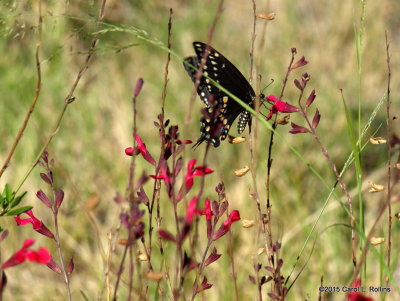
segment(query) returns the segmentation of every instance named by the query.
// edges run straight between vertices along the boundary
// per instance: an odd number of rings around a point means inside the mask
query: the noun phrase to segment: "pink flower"
[[[213,236],[212,238],[214,241],[226,234],[229,230],[232,224],[237,221],[240,220],[240,214],[238,210],[233,210],[229,215],[227,220],[223,222],[223,223],[221,226]]]
[[[54,235],[52,233],[43,223],[43,222],[35,217],[32,210],[30,210],[23,212],[31,217],[29,218],[24,219],[20,218],[20,214],[14,217],[15,220],[18,226],[23,225],[25,225],[31,223],[35,231],[50,238],[54,239]]]
[[[275,114],[279,112],[284,113],[292,113],[297,112],[300,110],[296,107],[291,105],[286,102],[279,100],[276,96],[271,94],[266,99],[270,102],[274,103],[270,109],[270,111],[267,117],[267,120],[270,120],[272,118],[273,114]]]
[[[126,155],[131,156],[136,155],[140,153],[146,161],[147,161],[153,165],[157,164],[156,163],[154,159],[148,151],[146,146],[143,142],[141,138],[137,133],[135,136],[136,144],[137,142],[137,147],[135,148],[130,147],[125,149],[125,151]]]
[[[39,248],[38,251],[28,250],[29,247],[33,245],[35,241],[32,239],[27,239],[24,243],[22,248],[16,252],[13,256],[4,263],[1,267],[3,269],[17,265],[22,263],[27,259],[32,262],[37,262],[42,264],[46,264],[50,262],[51,260],[51,256],[49,252],[46,248]]]

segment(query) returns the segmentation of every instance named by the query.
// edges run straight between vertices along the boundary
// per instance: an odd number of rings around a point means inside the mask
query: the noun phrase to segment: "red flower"
[[[238,210],[234,210],[229,214],[228,218],[221,226],[213,236],[212,239],[215,240],[216,240],[226,234],[229,230],[233,222],[240,220],[240,214]]]
[[[187,173],[185,177],[185,182],[186,190],[189,191],[193,185],[194,182],[193,177],[194,177],[193,172],[194,166],[196,162],[196,159],[193,159],[189,161],[187,167]]]
[[[190,201],[187,208],[186,221],[189,224],[191,224],[195,215],[198,214],[197,206],[198,202],[198,198],[197,197],[193,197]]]
[[[151,175],[149,176],[155,179],[160,179],[164,180],[165,185],[168,193],[168,195],[171,199],[172,195],[172,191],[171,176],[167,162],[164,158],[161,158],[160,161],[159,171],[157,175]]]
[[[164,160],[163,160],[160,165],[160,171],[159,175],[151,175],[149,176],[155,179],[163,179],[166,185],[169,186],[171,183],[170,175],[168,166],[166,161]]]
[[[25,225],[31,223],[35,231],[50,238],[54,239],[54,236],[50,230],[44,225],[42,221],[41,221],[35,217],[32,210],[27,210],[29,211],[23,212],[30,216],[30,218],[28,218],[24,219],[20,218],[20,214],[14,217],[15,220],[18,226],[23,225]]]
[[[358,292],[349,292],[351,293],[347,293],[347,297],[349,301],[373,301],[373,298],[367,297],[364,295]],[[353,283],[354,288],[359,288],[362,280],[358,279]]]
[[[203,176],[207,174],[213,173],[215,171],[211,169],[203,166],[196,166],[194,171],[193,172],[193,176]]]
[[[185,181],[186,189],[189,190],[193,185],[193,178],[196,176],[204,176],[213,172],[215,171],[211,169],[203,166],[194,166],[196,162],[196,159],[193,159],[188,162],[187,169],[187,173],[185,177]]]
[[[204,208],[196,211],[196,214],[204,215],[206,216],[207,230],[207,237],[210,238],[212,233],[212,217],[214,214],[214,213],[211,207],[211,203],[209,199],[207,198],[205,201]]]
[[[240,214],[238,210],[234,210],[229,214],[228,218],[223,224],[225,228],[229,229],[232,223],[236,221],[240,220]]]
[[[270,102],[274,103],[270,109],[270,111],[267,117],[267,121],[271,119],[273,114],[275,114],[279,112],[285,113],[289,113],[298,112],[299,110],[298,108],[280,100],[274,95],[269,95],[266,99]]]
[[[137,147],[135,148],[130,147],[125,149],[125,151],[126,155],[131,156],[141,153],[144,159],[153,165],[157,164],[156,163],[154,159],[150,154],[147,149],[146,145],[143,142],[140,136],[136,134],[135,136],[136,144],[137,142]]]
[[[211,204],[209,199],[207,198],[205,201],[204,209],[200,210],[199,209],[199,214],[204,215],[206,216],[206,220],[210,221],[211,220],[213,215],[214,215],[212,210],[211,208]]]
[[[22,263],[27,259],[32,262],[37,262],[42,264],[46,264],[50,262],[51,260],[51,256],[49,252],[46,248],[39,248],[38,251],[28,250],[29,247],[33,245],[35,241],[32,239],[27,239],[24,243],[22,248],[18,251],[0,267],[3,269],[17,265]]]
[[[179,192],[177,197],[177,201],[180,201],[184,196],[187,192],[189,192],[192,187],[194,183],[194,177],[199,176],[204,176],[213,172],[215,171],[211,169],[203,166],[195,166],[196,162],[196,159],[193,159],[188,162],[187,167],[187,173],[186,173],[184,182],[185,184],[185,194],[183,193],[184,191],[184,187],[182,186]]]

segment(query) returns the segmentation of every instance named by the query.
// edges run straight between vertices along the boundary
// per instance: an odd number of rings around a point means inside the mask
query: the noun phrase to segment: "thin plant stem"
[[[258,44],[258,58],[257,60],[256,67],[259,67],[260,65],[261,59],[264,57],[261,55],[264,51],[263,50],[265,46],[267,26],[269,22],[263,22],[263,27],[262,25],[260,37]],[[264,11],[269,11],[270,7],[270,0],[266,0],[265,3]]]
[[[256,204],[257,212],[258,212],[259,226],[257,227],[256,244],[256,249],[258,249],[260,233],[261,235],[261,232],[264,238],[264,243],[265,249],[267,249],[268,241],[268,237],[266,233],[260,199],[259,200],[258,186],[256,174],[256,170],[258,165],[257,159],[257,155],[255,153],[257,146],[256,147],[258,128],[258,124],[257,121],[254,125],[253,132],[250,141],[250,145],[249,147],[251,159],[251,170],[253,190],[251,194]],[[250,65],[249,80],[251,85],[253,75],[254,55],[254,46],[256,38],[256,23],[257,19],[256,12],[256,5],[255,0],[252,0],[253,16],[253,29],[251,37]],[[260,280],[259,269],[255,269],[256,275],[257,288],[258,300],[261,301],[263,300],[262,295],[262,287],[260,284]],[[255,102],[255,111],[258,113],[260,109],[260,100],[258,95]],[[258,256],[256,256],[253,261],[253,266],[258,265]],[[237,288],[235,282],[235,287],[236,299],[238,300]],[[256,91],[260,91],[258,86]],[[257,83],[259,87],[259,81]]]
[[[239,301],[239,293],[237,281],[237,274],[235,266],[233,247],[233,236],[231,230],[229,230],[228,236],[229,234],[228,241],[228,256],[230,257],[231,269],[233,281],[235,292],[236,301]]]
[[[330,158],[328,153],[326,150],[322,152],[328,160],[333,170],[338,181],[340,186],[345,194],[347,199],[350,213],[351,235],[352,245],[352,258],[354,269],[357,264],[356,253],[355,230],[355,218],[353,214],[352,200],[350,195],[341,177],[336,168],[336,166]],[[363,207],[361,185],[361,170],[356,166],[359,166],[360,160],[361,150],[360,145],[355,142],[354,141],[355,145],[354,149],[355,157],[355,161],[358,186],[357,185],[358,191],[360,211],[363,211]],[[361,231],[365,233],[365,230],[363,222],[362,213],[360,213],[360,221]],[[345,101],[342,88],[340,90],[341,95],[344,105]],[[315,129],[312,129],[312,132],[315,133]],[[352,127],[350,122],[351,129]],[[310,125],[309,120],[308,123]],[[351,122],[351,120],[348,121]]]
[[[256,10],[256,4],[255,0],[252,0],[253,16],[253,29],[251,37],[251,42],[250,61],[250,66],[249,79],[249,83],[251,84],[253,76],[253,72],[254,56],[254,46],[256,38],[256,23],[257,19]]]
[[[167,53],[167,58],[164,70],[164,83],[161,97],[162,99],[161,112],[159,120],[160,122],[160,134],[162,138],[159,158],[157,166],[155,171],[157,176],[160,169],[160,164],[161,160],[164,156],[165,150],[165,144],[163,140],[165,136],[164,115],[165,102],[167,93],[168,78],[169,70],[169,66],[171,58],[170,52]],[[160,196],[160,192],[161,180],[156,179],[154,184],[153,191],[153,196],[149,208],[149,246],[148,244],[149,261],[151,261],[152,247],[152,234],[153,228],[152,224],[153,220],[152,214],[153,212],[154,202],[156,202],[156,219],[158,230],[161,226],[161,215],[159,198]],[[173,11],[170,7],[169,16],[168,26],[167,45],[168,49],[172,49],[171,41],[172,23],[172,19]],[[163,254],[162,240],[159,237],[158,241],[160,248],[161,254]]]
[[[128,244],[126,244],[123,253],[122,258],[120,262],[120,265],[118,270],[117,277],[114,289],[114,292],[112,300],[115,301],[117,300],[117,293],[120,281],[122,276],[123,268],[123,264],[125,261],[126,256],[128,252],[129,247]],[[128,242],[130,239],[130,237],[128,237]]]
[[[362,68],[363,48],[364,28],[365,14],[366,0],[360,0],[361,6],[361,10],[360,25],[358,33],[356,36],[356,49],[358,69],[358,113],[357,124],[358,136],[362,135],[361,134],[361,126],[362,118],[361,114],[362,102]],[[356,175],[358,191],[359,207],[359,216],[361,228],[363,232],[365,232],[364,209],[364,205],[362,197],[362,193],[361,189],[362,183],[361,157],[359,149],[356,145],[357,154],[356,152],[357,159],[355,164],[356,170]],[[366,276],[366,265],[364,266],[362,282]],[[360,242],[360,251],[363,247],[362,242]]]
[[[125,192],[125,200],[128,200],[130,206],[130,210],[132,210],[133,206],[137,206],[136,201],[134,197],[134,182],[136,162],[136,156],[132,156],[130,165],[128,183]],[[114,290],[113,299],[115,301],[117,298],[117,293],[122,275],[123,270],[123,266],[126,258],[127,253],[131,251],[133,245],[131,243],[134,239],[132,236],[132,231],[128,228],[128,238],[127,242],[125,246],[123,255],[121,259],[118,271]],[[132,132],[133,148],[136,148],[136,141],[135,137],[137,132],[137,111],[136,107],[137,99],[140,93],[140,87],[143,83],[142,79],[138,79],[133,97],[132,98],[132,120],[133,118]],[[133,267],[132,265],[134,261],[130,261],[130,271],[133,271]],[[133,272],[128,279],[133,281]],[[129,286],[131,290],[131,282],[129,282]],[[150,267],[151,265],[150,261],[149,263]]]
[[[269,237],[269,245],[266,245],[266,250],[268,257],[268,259],[272,267],[274,267],[274,263],[273,256],[271,251],[272,241],[271,218],[270,190],[270,177],[272,166],[272,147],[274,142],[274,138],[275,130],[277,126],[276,119],[277,121],[277,115],[275,115],[270,136],[268,147],[267,171],[266,186],[267,198],[267,202],[266,206],[267,210],[267,230]],[[287,69],[279,99],[282,99],[286,87],[287,81],[291,71],[291,67],[294,61],[295,53],[296,52],[292,51],[291,59]]]
[[[207,245],[204,251],[202,256],[202,260],[200,262],[198,269],[196,269],[197,272],[195,280],[193,284],[193,288],[191,300],[193,301],[197,293],[194,289],[198,283],[198,279],[201,278],[203,271],[205,267],[205,264],[208,252],[213,242],[212,238],[215,232],[216,226],[218,222],[219,218],[215,218],[211,227],[212,230],[208,238]]]
[[[130,248],[129,251],[129,283],[128,296],[128,300],[131,301],[132,299],[133,282],[134,270],[133,252],[133,248]]]
[[[72,298],[69,279],[67,271],[65,265],[62,252],[61,245],[59,230],[58,219],[58,209],[56,203],[57,194],[55,188],[52,183],[53,201],[53,209],[52,207],[54,222],[55,234],[55,238],[57,249],[58,254],[59,256],[61,268],[63,274],[64,280],[66,287],[68,299],[70,301],[72,300]]]
[[[390,269],[391,261],[392,237],[392,219],[391,196],[392,189],[391,184],[391,164],[392,148],[392,144],[390,140],[392,135],[391,124],[391,119],[390,108],[391,104],[390,100],[391,72],[391,68],[390,57],[388,32],[386,29],[385,34],[386,47],[387,65],[387,92],[386,113],[387,135],[387,141],[388,139],[387,148],[387,196],[386,201],[388,209],[388,237],[387,260],[387,265]],[[389,279],[387,279],[386,283],[387,287],[389,283]]]
[[[267,254],[268,260],[270,265],[273,269],[273,275],[274,283],[273,290],[276,295],[282,296],[282,289],[281,280],[280,269],[275,269],[276,262],[272,250],[273,239],[272,236],[272,227],[270,195],[270,184],[272,164],[272,148],[274,140],[274,136],[275,130],[277,126],[277,115],[275,115],[274,118],[268,146],[267,172],[266,185],[267,200],[266,205],[266,230],[268,237],[268,241],[265,245],[265,250]],[[294,61],[294,58],[296,53],[294,49],[292,49],[292,54],[290,62],[284,79],[282,88],[281,93],[279,99],[282,99],[286,86],[288,78],[291,72],[291,67]],[[264,221],[260,221],[263,223]]]
[[[353,263],[356,263],[355,246],[355,234],[354,229],[355,225],[354,221],[352,201],[350,194],[337,169],[335,164],[331,158],[328,151],[323,145],[316,132],[316,129],[312,125],[307,115],[306,111],[301,102],[303,96],[304,88],[300,94],[298,101],[299,107],[300,107],[300,111],[303,117],[308,125],[311,134],[320,148],[322,153],[326,158],[331,166],[332,169],[339,184],[346,196],[348,203],[350,214],[350,222],[352,230],[352,251]]]

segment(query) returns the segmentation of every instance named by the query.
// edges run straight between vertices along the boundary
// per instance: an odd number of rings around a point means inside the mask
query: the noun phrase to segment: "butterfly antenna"
[[[269,84],[266,86],[261,90],[261,94],[264,94],[264,90],[268,88],[268,87],[274,83],[274,79],[271,79]]]

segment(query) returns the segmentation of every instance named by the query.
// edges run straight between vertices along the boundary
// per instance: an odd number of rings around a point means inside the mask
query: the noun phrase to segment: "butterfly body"
[[[197,146],[205,141],[212,144],[215,148],[219,146],[221,140],[225,140],[234,121],[239,115],[238,130],[239,134],[243,132],[247,124],[251,125],[251,114],[232,98],[214,85],[213,80],[247,104],[252,107],[255,101],[256,96],[253,89],[246,79],[234,65],[220,53],[210,46],[200,42],[192,42],[197,56],[186,57],[184,61],[184,67],[194,83],[196,84],[196,80],[197,70],[192,67],[199,69],[203,62],[203,67],[197,88],[197,92],[203,102],[207,106],[203,117],[200,119],[201,125],[200,131],[201,135],[195,146]]]

